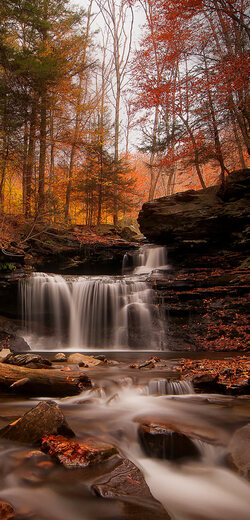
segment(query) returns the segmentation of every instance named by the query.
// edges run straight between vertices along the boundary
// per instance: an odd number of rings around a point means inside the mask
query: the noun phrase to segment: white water
[[[143,416],[156,416],[171,422],[185,424],[199,430],[212,428],[215,435],[223,432],[223,416],[220,420],[220,411],[213,409],[207,413],[207,408],[200,404],[192,403],[185,398],[180,397],[178,402],[173,401],[171,397],[160,396],[156,397],[143,395],[143,390],[128,384],[125,388],[116,391],[113,399],[103,397],[94,399],[90,407],[83,401],[78,410],[79,417],[88,424],[88,429],[99,427],[98,433],[109,435],[109,440],[118,446],[121,451],[141,469],[154,497],[161,502],[173,520],[248,520],[250,507],[250,489],[248,483],[231,471],[220,465],[221,456],[225,452],[223,447],[200,443],[202,458],[200,462],[189,461],[177,464],[145,457],[138,444],[136,419]],[[175,396],[178,392],[178,382],[175,384]],[[229,440],[230,436],[226,431],[222,434]],[[183,391],[183,387],[179,384],[179,396]],[[91,397],[85,395],[86,401]],[[230,408],[227,414],[232,414]],[[195,441],[199,447],[199,442]]]
[[[226,429],[224,423],[231,420],[232,424],[237,420],[236,412],[230,407],[219,407],[194,401],[186,395],[182,395],[183,387],[176,382],[173,395],[180,394],[177,401],[172,395],[164,396],[145,395],[141,386],[135,387],[129,377],[124,386],[118,388],[110,373],[110,380],[99,381],[100,386],[104,385],[102,393],[97,390],[83,392],[78,396],[58,400],[69,423],[80,437],[85,433],[96,435],[116,445],[122,454],[131,460],[141,469],[154,497],[160,501],[172,520],[249,520],[250,501],[249,484],[242,478],[222,465],[221,456],[224,452],[224,447],[220,446],[219,440],[223,438],[226,445],[232,435]],[[50,474],[49,480],[39,487],[23,479],[23,473],[17,462],[22,459],[17,452],[25,449],[11,444],[0,449],[1,480],[0,499],[10,501],[16,508],[33,512],[41,520],[115,520],[120,517],[117,501],[111,502],[84,496],[84,472],[69,470],[60,474],[60,468]],[[157,417],[164,421],[191,427],[190,431],[211,431],[219,446],[208,445],[209,449],[205,450],[201,447],[201,461],[188,460],[177,463],[146,457],[139,444],[137,435],[138,419],[145,417]],[[25,478],[28,470],[24,468]]]
[[[165,246],[144,245],[135,253],[129,258],[129,255],[125,254],[123,261],[123,273],[130,271],[132,267],[133,274],[138,275],[151,273],[155,270],[168,269],[167,260],[167,251]],[[129,266],[129,259],[132,260],[132,266]]]

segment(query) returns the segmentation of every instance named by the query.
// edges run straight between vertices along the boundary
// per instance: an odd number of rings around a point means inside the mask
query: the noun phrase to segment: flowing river
[[[226,446],[234,428],[250,420],[250,412],[248,408],[248,416],[239,402],[217,396],[199,396],[192,393],[192,388],[176,383],[171,387],[162,379],[154,379],[147,383],[139,384],[132,380],[128,373],[106,368],[104,372],[95,375],[99,390],[84,391],[80,396],[58,400],[70,425],[80,438],[85,434],[98,436],[116,446],[122,455],[132,461],[142,471],[153,496],[164,506],[165,513],[154,512],[147,503],[135,498],[131,503],[121,499],[105,500],[95,497],[91,487],[100,477],[100,470],[97,464],[93,470],[66,470],[58,465],[46,472],[37,471],[35,463],[27,457],[28,450],[14,443],[0,442],[1,481],[0,498],[8,501],[20,511],[27,511],[27,518],[43,520],[98,520],[102,518],[109,520],[138,520],[146,518],[182,520],[248,520],[250,507],[249,484],[242,477],[231,471],[226,463]],[[194,441],[200,450],[200,459],[196,460],[191,458],[177,463],[146,456],[138,440],[138,420],[144,416],[156,416],[174,423],[181,423],[197,432],[209,432],[216,444],[211,444],[200,441]],[[20,401],[6,400],[0,403],[1,420],[9,414],[14,418],[36,404],[37,400]],[[162,390],[174,393],[160,395]]]

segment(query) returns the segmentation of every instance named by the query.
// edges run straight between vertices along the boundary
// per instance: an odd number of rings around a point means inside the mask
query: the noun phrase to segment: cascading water
[[[117,276],[111,277],[105,276],[95,277],[91,276],[69,277],[51,274],[35,273],[27,280],[21,281],[20,288],[23,323],[28,335],[27,339],[32,348],[49,349],[65,348],[74,349],[132,349],[130,348],[161,350],[164,342],[164,326],[160,316],[159,309],[154,303],[154,292],[148,282],[140,276]],[[138,256],[141,269],[144,261],[147,269],[149,265],[157,267],[159,262],[163,262],[164,257],[163,248],[152,248],[147,248]],[[47,343],[50,335],[50,344]]]
[[[97,388],[85,391],[81,395],[57,401],[78,438],[84,437],[87,432],[115,445],[123,456],[134,462],[143,473],[153,495],[163,506],[159,514],[159,509],[146,509],[150,501],[140,496],[140,482],[127,475],[127,479],[133,486],[138,487],[138,493],[127,497],[123,486],[118,487],[118,492],[109,500],[96,497],[91,491],[91,485],[104,476],[106,482],[112,469],[100,463],[90,468],[65,470],[61,465],[53,466],[49,461],[42,462],[38,472],[37,457],[41,452],[20,446],[16,443],[0,444],[0,462],[1,468],[0,485],[0,500],[7,500],[19,511],[24,512],[20,519],[63,520],[123,520],[149,518],[160,520],[239,520],[248,520],[250,504],[249,483],[225,464],[225,448],[219,443],[221,438],[227,443],[231,439],[233,425],[243,421],[242,407],[209,404],[201,395],[198,402],[182,394],[182,388],[176,385],[174,395],[145,395],[140,386],[135,387],[132,382],[118,387],[113,383],[113,369],[106,378],[104,391],[100,392],[104,375],[96,375]],[[155,417],[168,424],[183,426],[189,431],[200,435],[209,434],[213,441],[217,440],[217,445],[211,444],[209,451],[201,446],[199,459],[189,458],[174,462],[146,455],[138,436],[138,425],[149,417]],[[14,403],[11,395],[10,413],[18,416],[36,403],[31,400]],[[6,412],[5,405],[0,398],[0,413],[3,417]],[[123,498],[126,504],[131,504],[131,510],[123,509]],[[137,505],[145,507],[145,515],[143,509],[136,510]],[[172,399],[176,393],[180,393],[178,399]],[[112,477],[108,481],[112,492]]]
[[[140,247],[139,250],[130,257],[128,254],[125,255],[123,261],[123,273],[133,270],[133,274],[139,275],[151,273],[153,270],[166,269],[168,268],[167,263],[167,251],[165,246],[143,245],[145,246]]]

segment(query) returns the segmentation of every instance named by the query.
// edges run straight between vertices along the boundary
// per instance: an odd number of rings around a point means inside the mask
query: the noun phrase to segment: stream
[[[133,462],[141,471],[153,495],[162,505],[162,510],[146,499],[136,497],[114,496],[111,500],[95,496],[92,486],[112,470],[112,460],[83,469],[68,470],[59,465],[45,463],[38,467],[36,457],[30,456],[32,447],[0,439],[0,499],[10,502],[17,511],[17,519],[24,520],[148,520],[216,520],[248,520],[250,508],[249,484],[245,478],[231,468],[228,460],[227,447],[234,432],[250,421],[250,399],[208,394],[195,394],[191,383],[173,380],[169,371],[151,370],[132,371],[127,362],[112,365],[94,368],[89,373],[94,387],[74,397],[55,399],[77,437],[92,435],[116,446],[122,456]],[[123,274],[115,277],[63,276],[36,272],[28,281],[21,282],[20,296],[26,339],[34,350],[104,351],[108,358],[108,351],[138,351],[145,350],[158,352],[167,350],[166,325],[154,298],[154,291],[147,281],[147,275],[153,271],[159,276],[167,266],[166,249],[157,247],[143,247],[133,259],[124,258]],[[173,460],[146,455],[138,436],[138,427],[149,417],[154,420],[181,426],[186,431],[192,432],[192,440],[199,452],[199,457]],[[44,399],[23,398],[4,395],[0,399],[0,428],[15,420]],[[172,352],[172,363],[176,359]]]

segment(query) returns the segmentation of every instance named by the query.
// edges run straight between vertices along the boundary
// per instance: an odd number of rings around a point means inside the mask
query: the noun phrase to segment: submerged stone
[[[232,437],[228,447],[229,455],[235,467],[245,476],[249,478],[250,476],[250,422],[248,424],[239,429],[238,428]]]
[[[9,503],[4,501],[0,501],[0,520],[14,520],[15,516],[15,512],[13,508]]]

